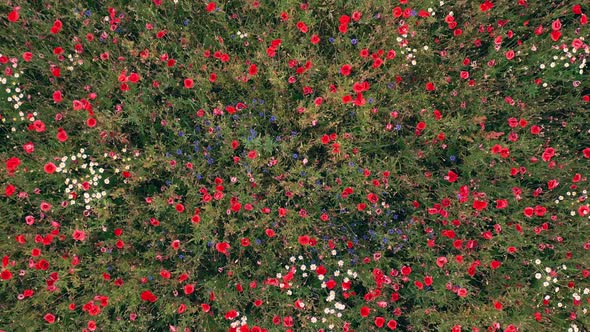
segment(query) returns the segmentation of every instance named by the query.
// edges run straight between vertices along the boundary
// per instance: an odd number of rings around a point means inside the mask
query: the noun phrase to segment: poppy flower
[[[56,135],[57,139],[61,142],[63,142],[67,141],[68,137],[68,135],[65,130],[61,129],[63,128],[58,128],[58,131]]]
[[[147,290],[141,293],[141,299],[144,301],[154,303],[157,299],[157,298],[151,291]]]
[[[2,270],[4,271],[0,272],[0,279],[5,280],[9,280],[11,279],[13,275],[12,275],[11,271],[7,270]]]
[[[9,173],[14,173],[18,167],[21,163],[21,161],[20,159],[16,157],[12,157],[7,160],[5,166],[6,164],[6,168]]]
[[[8,21],[13,22],[13,23],[18,21],[19,17],[19,12],[20,7],[16,7],[7,15]]]
[[[361,307],[360,311],[360,315],[363,317],[367,317],[370,313],[370,308],[369,308],[365,306]]]
[[[249,67],[249,71],[248,71],[250,76],[253,76],[257,74],[258,70],[257,66],[255,65],[257,64],[253,64]]]
[[[53,314],[49,313],[47,313],[44,317],[44,319],[47,323],[52,324],[55,322],[55,316]]]
[[[220,242],[215,245],[216,250],[221,253],[226,255],[228,254],[228,250],[232,247],[226,242]]]
[[[351,74],[352,66],[347,64],[346,64],[342,66],[340,70],[341,74],[345,76],[349,76]]]
[[[7,184],[7,186],[5,188],[5,195],[8,197],[13,195],[16,190],[15,186],[11,184]]]
[[[465,297],[469,294],[468,293],[467,289],[463,288],[459,288],[457,291],[457,295],[460,297]]]
[[[379,328],[383,327],[385,323],[385,318],[378,316],[377,316],[374,321],[375,325]]]
[[[387,327],[391,330],[395,330],[397,327],[397,321],[393,320],[389,320],[387,324]]]
[[[54,163],[50,162],[48,162],[44,167],[44,171],[48,174],[52,174],[54,173],[56,169],[56,165]]]
[[[194,86],[194,82],[193,79],[188,78],[184,80],[184,87],[188,89],[192,88]]]

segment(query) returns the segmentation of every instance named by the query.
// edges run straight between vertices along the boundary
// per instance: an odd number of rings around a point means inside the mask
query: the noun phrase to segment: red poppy
[[[248,71],[250,76],[253,76],[257,74],[258,70],[257,66],[255,65],[257,64],[253,64],[249,67],[249,71]]]
[[[68,134],[62,128],[58,128],[58,132],[56,136],[57,138],[60,142],[64,142],[67,141],[68,137]]]
[[[150,301],[148,302],[154,303],[157,299],[157,298],[151,291],[147,290],[141,293],[141,299],[144,301]]]
[[[194,81],[192,79],[188,78],[184,80],[184,87],[188,89],[193,87],[194,85]]]
[[[44,316],[44,320],[48,322],[46,323],[53,324],[55,321],[55,316],[53,314],[49,313],[48,313]]]
[[[192,294],[194,292],[195,288],[194,284],[186,284],[183,289],[185,294],[188,295]]]
[[[456,182],[458,178],[458,176],[455,172],[451,171],[448,171],[448,173],[446,177],[444,178],[448,181],[452,183],[452,182]]]
[[[21,8],[17,7],[16,6],[8,15],[8,17],[7,17],[10,22],[17,22],[19,18],[19,15],[18,10]]]
[[[21,163],[21,161],[20,159],[16,157],[11,157],[13,158],[9,158],[6,162],[6,168],[9,173],[14,173],[18,167]]]
[[[340,71],[342,75],[347,76],[349,76],[351,74],[352,66],[347,64],[346,64],[342,66]]]
[[[397,327],[397,321],[393,320],[389,320],[387,324],[387,327],[392,330],[395,330]]]
[[[361,306],[360,313],[362,317],[367,317],[370,313],[370,308],[369,308],[365,306],[363,306],[362,308]]]
[[[374,322],[377,327],[380,328],[384,326],[385,322],[385,318],[379,316],[377,317],[376,317]]]
[[[56,169],[56,165],[54,163],[50,162],[49,162],[44,165],[44,170],[47,174],[51,174],[54,173]]]
[[[232,247],[226,242],[220,242],[215,245],[216,250],[221,253],[226,255],[228,254],[228,250]]]
[[[11,271],[7,270],[2,270],[4,271],[0,272],[0,279],[5,280],[9,280],[11,279],[13,275],[12,275]]]

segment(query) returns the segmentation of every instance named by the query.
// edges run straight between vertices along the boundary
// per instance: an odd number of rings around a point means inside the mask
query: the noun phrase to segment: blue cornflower
[[[354,37],[351,41],[352,45],[356,45],[358,42],[359,41],[355,38]]]
[[[401,130],[401,125],[399,124],[398,123],[395,127],[396,130],[399,131]]]
[[[182,131],[178,132],[178,136],[181,137],[185,136],[184,135],[184,133],[185,132]]]
[[[449,157],[450,161],[454,162],[456,160],[456,156],[454,155],[452,155]]]
[[[335,42],[335,38],[331,37],[327,40],[331,43],[334,43]]]

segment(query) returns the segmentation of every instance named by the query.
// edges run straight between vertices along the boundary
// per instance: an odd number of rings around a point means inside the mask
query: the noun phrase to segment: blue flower
[[[84,13],[85,16],[90,17],[92,13],[90,10],[86,10]]]
[[[298,159],[298,154],[296,153],[294,153],[293,156],[294,159]]]
[[[275,122],[276,121],[276,117],[275,116],[271,116],[269,120],[271,122]]]
[[[183,21],[183,25],[185,26],[188,26],[190,22],[188,19],[186,19]]]
[[[185,132],[182,131],[178,132],[178,136],[181,137],[185,136],[184,135],[184,133]]]
[[[396,130],[399,131],[401,130],[401,125],[399,124],[398,123],[395,127]]]
[[[332,37],[331,37],[327,40],[331,43],[334,43],[335,41],[336,40]]]
[[[450,161],[454,162],[456,160],[456,156],[454,155],[452,155],[449,157]]]
[[[359,41],[355,38],[354,37],[351,41],[352,45],[356,45],[358,42]]]

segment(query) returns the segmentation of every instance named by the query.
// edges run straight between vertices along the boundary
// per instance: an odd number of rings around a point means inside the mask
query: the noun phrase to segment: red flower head
[[[154,303],[157,299],[157,298],[151,291],[147,290],[141,293],[141,299],[144,301],[150,301],[148,302]]]

